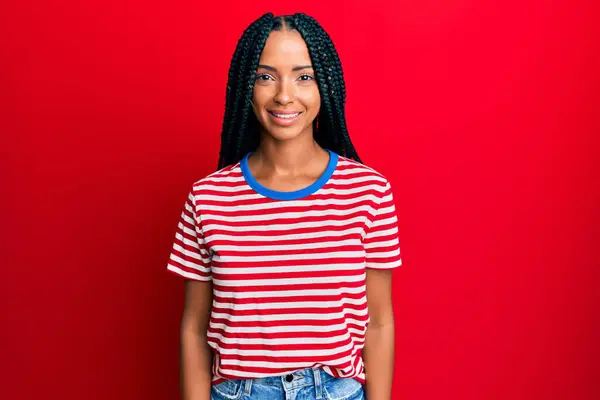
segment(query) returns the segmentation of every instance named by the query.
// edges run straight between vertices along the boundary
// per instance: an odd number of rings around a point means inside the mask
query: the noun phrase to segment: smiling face
[[[321,100],[312,64],[306,44],[298,31],[272,31],[267,39],[259,61],[253,93],[252,106],[256,117],[262,126],[262,131],[279,140],[289,140],[303,134],[312,135],[312,124],[319,111]]]

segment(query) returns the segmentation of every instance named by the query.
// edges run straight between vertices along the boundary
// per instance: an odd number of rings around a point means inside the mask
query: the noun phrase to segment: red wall
[[[598,399],[599,318],[598,255],[600,187],[597,172],[600,125],[598,23],[594,2],[558,0],[497,2],[434,0],[400,2],[371,0],[366,3],[307,1],[284,7],[282,2],[181,2],[156,5],[140,1],[3,2],[0,19],[1,159],[2,174],[0,316],[1,399],[175,399],[178,392],[178,325],[183,303],[183,283],[164,268],[188,185],[216,169],[228,65],[238,37],[249,22],[268,10],[280,14],[301,10],[318,18],[333,37],[342,59],[348,90],[348,126],[362,160],[387,175],[395,189],[405,263],[394,279],[397,338],[394,399],[577,399]]]

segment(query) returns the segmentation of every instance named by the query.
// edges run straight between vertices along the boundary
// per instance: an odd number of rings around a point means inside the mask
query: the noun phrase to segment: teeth
[[[293,118],[299,115],[301,113],[289,114],[281,114],[271,113],[275,116],[279,118],[290,119],[288,118]]]

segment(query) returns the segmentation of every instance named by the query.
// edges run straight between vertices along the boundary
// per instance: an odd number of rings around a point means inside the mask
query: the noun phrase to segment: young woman
[[[314,19],[304,14],[276,17],[268,12],[249,26],[240,38],[230,66],[218,170],[194,183],[183,210],[167,269],[186,278],[185,305],[181,323],[181,363],[183,399],[346,400],[390,400],[392,381],[394,330],[391,296],[391,270],[401,265],[396,213],[390,184],[382,174],[362,164],[350,140],[344,119],[345,87],[340,61],[331,39]]]

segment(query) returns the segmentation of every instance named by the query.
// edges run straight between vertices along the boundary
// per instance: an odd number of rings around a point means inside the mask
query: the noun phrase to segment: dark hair
[[[321,98],[321,108],[313,124],[313,137],[320,146],[362,163],[350,139],[346,125],[345,114],[345,106],[346,92],[342,69],[338,54],[330,37],[315,19],[303,13],[276,17],[271,13],[266,13],[247,27],[239,40],[232,58],[228,75],[225,110],[221,135],[221,143],[218,170],[238,162],[249,152],[256,150],[259,144],[259,123],[254,114],[251,105],[256,71],[263,48],[271,31],[282,30],[283,23],[288,30],[295,30],[299,32],[306,43],[313,66]]]

